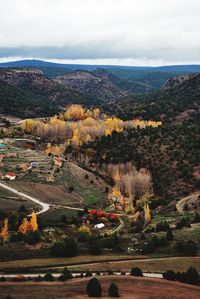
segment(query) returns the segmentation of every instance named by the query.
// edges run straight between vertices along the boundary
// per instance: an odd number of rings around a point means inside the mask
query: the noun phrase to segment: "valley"
[[[129,284],[136,284],[138,293],[134,298],[145,298],[140,287],[149,283],[151,287],[147,294],[147,298],[166,290],[176,283],[178,293],[183,287],[186,292],[194,292],[194,299],[199,290],[198,286],[188,286],[192,284],[199,285],[200,224],[199,153],[199,75],[188,75],[166,83],[167,88],[151,93],[139,95],[123,89],[121,80],[105,70],[74,71],[49,79],[45,77],[41,70],[3,69],[0,74],[0,84],[11,86],[7,88],[1,108],[0,151],[0,262],[0,291],[14,295],[12,291],[19,292],[19,283],[23,282],[24,298],[29,298],[27,291],[33,288],[36,295],[49,296],[50,292],[55,292],[59,299],[63,297],[57,290],[62,284],[62,290],[68,286],[68,294],[77,298],[77,288],[80,288],[80,298],[84,298],[85,294],[82,288],[90,276],[99,277],[104,289],[111,280],[117,282],[122,293],[126,290],[126,298],[132,298]],[[7,92],[13,88],[17,88],[22,99],[21,92],[25,94],[31,91],[34,99],[45,100],[44,104],[50,105],[47,110],[43,105],[44,113],[31,101],[30,112],[17,110],[7,109]],[[188,98],[189,93],[194,98],[191,103]],[[17,99],[12,94],[12,101]],[[71,96],[66,95],[67,89]],[[84,97],[78,101],[83,93]],[[122,275],[126,275],[125,281]],[[91,96],[92,102],[88,101]]]

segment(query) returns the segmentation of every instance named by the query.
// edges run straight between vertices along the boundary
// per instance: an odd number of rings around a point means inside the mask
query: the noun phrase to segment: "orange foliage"
[[[26,217],[25,219],[24,217],[22,224],[19,226],[18,231],[23,234],[25,235],[27,233],[31,231],[35,231],[38,230],[37,217],[34,211],[33,211],[31,216],[31,220],[29,222]]]
[[[5,219],[3,225],[3,226],[0,233],[0,239],[1,237],[3,241],[6,241],[9,237],[8,221],[8,220],[9,219]]]
[[[148,224],[151,222],[151,213],[148,203],[146,203],[144,207],[145,219],[145,223]]]

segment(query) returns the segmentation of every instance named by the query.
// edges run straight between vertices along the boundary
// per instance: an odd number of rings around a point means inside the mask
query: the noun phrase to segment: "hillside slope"
[[[145,119],[155,119],[153,120],[161,119],[167,121],[179,118],[184,119],[188,119],[194,115],[198,115],[200,111],[200,75],[198,72],[197,74],[190,76],[178,84],[171,84],[171,87],[166,89],[139,96],[135,95],[129,95],[125,97],[117,103],[116,109],[116,113],[123,118],[127,118],[142,117]],[[173,79],[173,80],[177,82],[177,79]]]

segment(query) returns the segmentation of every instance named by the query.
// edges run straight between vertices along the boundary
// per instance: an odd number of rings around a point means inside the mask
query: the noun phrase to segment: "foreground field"
[[[132,260],[122,261],[118,261],[106,262],[97,264],[85,265],[74,266],[70,267],[70,269],[75,270],[83,270],[83,271],[87,270],[96,271],[111,270],[116,271],[118,270],[127,272],[128,270],[129,272],[132,267],[137,267],[141,268],[143,272],[161,273],[170,269],[171,270],[178,271],[182,272],[187,270],[190,266],[192,266],[196,268],[199,273],[200,271],[200,258],[198,257],[167,257],[163,258],[145,258]]]
[[[50,268],[54,269],[58,268],[59,269],[66,266],[73,271],[85,271],[89,270],[94,271],[105,271],[109,270],[129,272],[132,267],[140,267],[143,272],[161,273],[170,269],[176,271],[182,272],[187,270],[191,266],[195,267],[199,273],[200,271],[200,257],[175,257],[153,258],[149,258],[145,256],[137,256],[133,257],[124,255],[109,255],[93,256],[87,255],[85,256],[80,256],[69,258],[49,258],[37,259],[23,260],[23,266],[21,260],[1,262],[0,267],[0,271],[8,269],[18,269],[22,267],[27,270],[34,269],[46,269]]]
[[[107,290],[111,282],[117,283],[122,298],[133,299],[148,299],[152,298],[167,299],[196,299],[200,297],[200,287],[157,279],[130,277],[116,276],[107,276],[103,277],[99,277],[103,290],[103,298],[107,298]],[[89,298],[86,294],[86,286],[89,279],[83,278],[81,279],[75,279],[64,283],[56,282],[52,282],[48,283],[44,282],[41,283],[37,282],[16,283],[12,282],[0,283],[0,290],[1,298],[5,298],[9,294],[14,299],[24,299],[33,298],[37,299],[52,298],[78,298],[76,299]]]

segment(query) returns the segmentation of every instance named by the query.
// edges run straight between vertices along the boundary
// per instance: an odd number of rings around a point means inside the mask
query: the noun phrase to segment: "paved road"
[[[8,279],[11,279],[20,276],[22,276],[26,278],[30,277],[31,278],[35,278],[39,276],[39,274],[42,278],[46,273],[36,273],[32,274],[2,274],[0,277],[4,277]],[[147,273],[143,273],[144,278],[145,277],[154,278],[163,278],[163,276],[161,273],[157,273],[145,272]],[[73,278],[80,277],[81,274],[85,275],[87,273],[85,272],[75,272],[71,271]],[[58,278],[61,274],[62,273],[50,273],[56,278]],[[114,270],[113,275],[121,275],[121,272],[115,272]],[[107,272],[100,272],[101,275],[108,275]],[[96,273],[96,272],[90,271],[91,272],[94,277]],[[130,275],[130,272],[125,272],[125,275]]]
[[[24,193],[20,192],[13,188],[9,186],[4,183],[0,182],[0,187],[5,189],[21,197],[23,197],[37,204],[43,208],[35,214],[41,214],[49,210],[50,206],[50,205],[39,200],[35,198]]]

